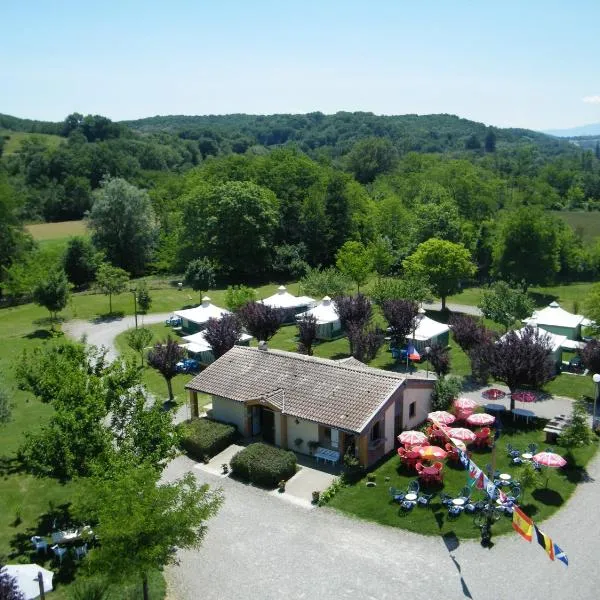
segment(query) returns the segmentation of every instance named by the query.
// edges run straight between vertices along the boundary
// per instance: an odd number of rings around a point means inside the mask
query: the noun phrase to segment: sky
[[[51,0],[0,0],[0,112],[20,117],[56,121],[73,112],[99,114],[118,120],[170,114],[285,113],[367,111],[379,114],[416,114],[449,113],[500,127],[522,127],[543,130],[600,122],[600,0],[270,0]]]

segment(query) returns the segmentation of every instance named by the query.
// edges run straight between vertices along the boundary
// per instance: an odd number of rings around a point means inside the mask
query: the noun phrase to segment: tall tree
[[[351,281],[333,266],[328,268],[313,268],[308,270],[306,274],[300,281],[300,288],[302,292],[310,296],[321,297],[328,295],[331,297],[335,297],[343,295],[348,291],[351,285]]]
[[[351,323],[348,327],[348,334],[351,350],[351,355],[358,360],[362,362],[370,362],[375,358],[385,339],[385,332],[377,327],[361,327],[360,325]]]
[[[257,300],[257,294],[255,289],[242,285],[235,285],[233,286],[228,286],[225,295],[225,306],[231,311],[237,311],[250,302]]]
[[[496,135],[493,128],[489,128],[488,132],[485,137],[484,144],[485,152],[492,153],[496,151]]]
[[[593,339],[586,344],[581,352],[581,358],[584,366],[592,373],[600,373],[600,341]]]
[[[97,247],[105,252],[106,257],[110,262],[136,276],[143,273],[152,257],[158,237],[158,227],[151,201],[148,194],[125,181],[117,178],[104,181],[100,189],[95,192],[94,201],[89,216],[89,226],[92,232],[92,240]]]
[[[409,278],[394,278],[388,277],[376,281],[371,288],[371,296],[373,300],[378,306],[382,307],[385,301],[401,299],[417,302],[423,302],[432,298],[432,292],[427,281],[422,277],[417,278],[413,277]]]
[[[391,141],[386,138],[370,137],[356,142],[347,156],[347,164],[349,169],[358,181],[363,184],[370,183],[380,174],[390,170],[393,166],[397,157],[396,151]]]
[[[170,402],[174,402],[174,397],[172,387],[172,380],[177,374],[177,363],[185,357],[185,350],[174,340],[169,335],[164,343],[157,342],[149,352],[147,357],[147,361],[150,366],[158,371],[166,381],[168,390],[168,398]]]
[[[216,271],[214,263],[206,257],[202,257],[191,261],[187,266],[185,271],[184,280],[193,290],[199,292],[200,298],[211,288],[215,286],[215,277]]]
[[[238,342],[243,331],[239,317],[234,314],[225,314],[219,319],[210,318],[204,331],[204,337],[212,349],[215,359],[219,358],[231,349]]]
[[[490,373],[496,379],[504,382],[509,387],[511,394],[520,386],[525,385],[540,388],[554,376],[554,367],[551,356],[551,345],[548,335],[530,326],[518,331],[510,331],[506,334],[492,346],[490,358]],[[511,397],[511,411],[515,406],[515,400]]]
[[[350,353],[354,357],[354,343],[355,341],[361,344],[362,351],[367,351],[366,348],[370,342],[374,342],[375,338],[371,337],[367,339],[362,335],[362,331],[366,329],[372,318],[373,310],[371,303],[367,297],[360,293],[354,296],[335,296],[334,301],[342,328],[348,333],[348,338]]]
[[[478,319],[470,315],[460,313],[452,314],[449,324],[454,340],[465,353],[467,353],[488,339],[493,339],[493,332],[485,327]]]
[[[313,315],[307,315],[297,321],[298,335],[298,344],[297,348],[298,352],[307,355],[312,356],[313,352],[313,346],[317,338],[317,318]]]
[[[100,259],[99,254],[87,237],[77,236],[69,239],[63,261],[65,271],[70,282],[77,287],[80,287],[90,283],[94,280]]]
[[[144,600],[149,600],[148,574],[176,561],[176,549],[199,548],[207,529],[206,521],[216,514],[223,500],[220,491],[209,491],[208,485],[199,485],[191,473],[186,474],[181,480],[167,484],[158,484],[159,472],[146,464],[109,473],[105,478],[95,477],[83,482],[82,490],[73,507],[73,512],[85,521],[94,523],[94,531],[103,542],[88,553],[87,561],[91,569],[114,580],[137,578],[141,583]]]
[[[329,179],[325,192],[324,219],[326,226],[325,238],[327,250],[327,256],[331,259],[343,244],[347,237],[351,229],[351,213],[345,176],[343,174],[334,172]]]
[[[38,283],[34,290],[33,296],[36,303],[46,308],[50,313],[52,330],[54,331],[54,326],[58,313],[66,307],[69,296],[69,284],[65,272],[61,269],[57,269],[47,275],[49,276],[45,280]]]
[[[107,263],[103,263],[99,265],[96,278],[96,284],[102,293],[109,296],[109,314],[112,314],[112,295],[119,294],[125,291],[127,282],[129,279],[127,272],[120,268]]]
[[[127,333],[127,342],[130,348],[139,353],[140,355],[141,366],[144,367],[144,351],[145,349],[151,341],[153,337],[152,331],[143,327],[132,329]]]
[[[275,335],[281,326],[281,315],[280,311],[262,303],[251,301],[239,309],[238,315],[246,330],[258,341],[267,341]]]
[[[145,281],[140,281],[137,285],[134,291],[136,295],[137,300],[137,304],[139,308],[140,312],[144,313],[148,312],[152,304],[152,298],[149,291],[148,287]]]
[[[404,260],[403,265],[409,277],[425,277],[429,282],[433,291],[441,298],[442,310],[446,310],[446,297],[461,291],[461,282],[475,275],[476,268],[471,259],[471,254],[463,245],[433,238],[418,246],[414,253]]]
[[[449,348],[438,343],[434,343],[430,347],[429,351],[426,356],[438,378],[442,378],[450,372],[450,361]]]
[[[354,241],[348,241],[339,249],[336,255],[336,264],[340,272],[345,275],[357,285],[357,291],[360,292],[360,286],[366,283],[373,268],[372,255],[362,243]]]
[[[389,275],[390,271],[395,260],[393,249],[391,242],[387,237],[380,236],[367,247],[371,256],[371,262],[374,270],[380,278]]]
[[[512,286],[503,281],[498,281],[485,290],[484,290],[478,306],[485,317],[499,324],[504,326],[505,332],[517,321],[520,321],[532,314],[535,306],[529,295],[517,285]]]
[[[415,301],[398,299],[396,300],[385,300],[382,306],[382,312],[389,326],[393,345],[396,347],[400,347],[404,345],[408,336],[414,331],[417,325],[418,305]]]

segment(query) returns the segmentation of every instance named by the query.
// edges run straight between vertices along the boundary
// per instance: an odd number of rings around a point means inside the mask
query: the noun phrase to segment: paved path
[[[469,314],[475,316],[482,316],[482,313],[479,308],[471,305],[458,304],[452,303],[447,303],[446,305],[447,309],[451,312],[455,312]],[[426,310],[439,311],[441,310],[441,302],[424,302],[423,306]]]

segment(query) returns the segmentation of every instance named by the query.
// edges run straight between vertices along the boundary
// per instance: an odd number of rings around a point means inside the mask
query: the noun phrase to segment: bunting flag
[[[487,477],[484,479],[487,479],[486,486],[486,492],[490,498],[491,500],[495,499],[498,495],[498,491],[496,486],[493,481],[490,481]]]
[[[481,475],[483,475],[482,471],[479,469],[475,463],[471,462],[470,465],[468,475],[469,482],[469,486],[472,487],[477,484],[478,480],[479,480]],[[481,489],[483,488],[478,488]]]
[[[485,489],[485,476],[484,474],[481,470],[480,473],[476,481],[476,485],[477,489],[481,490]]]
[[[567,555],[566,554],[556,543],[553,544],[554,554],[555,558],[559,560],[565,564],[567,567],[569,563]]]
[[[513,509],[513,518],[512,525],[513,529],[523,537],[526,541],[531,542],[532,538],[533,522],[522,510],[515,506]]]
[[[470,460],[466,452],[460,449],[458,449],[458,454],[460,461],[465,468],[465,469],[469,469]]]
[[[539,544],[546,552],[551,560],[554,560],[554,549],[552,539],[541,531],[535,524],[533,526],[536,534],[537,540]]]

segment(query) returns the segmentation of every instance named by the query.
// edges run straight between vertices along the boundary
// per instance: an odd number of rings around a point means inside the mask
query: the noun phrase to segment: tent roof
[[[228,310],[218,307],[211,303],[210,298],[205,296],[202,300],[201,305],[191,309],[185,309],[173,312],[175,315],[194,323],[199,324],[204,324],[211,318],[219,319],[225,314],[229,314]]]
[[[184,336],[182,339],[188,343],[181,345],[189,351],[195,353],[199,353],[213,350],[205,338],[205,331],[202,331],[188,336]],[[253,337],[243,332],[239,339],[240,342],[244,342],[249,341]]]
[[[537,327],[538,332],[541,334],[545,334],[549,339],[552,351],[553,352],[564,346],[568,336],[554,334],[540,327]],[[524,331],[525,327],[514,331],[520,336]],[[502,339],[506,336],[502,336],[501,340]]]
[[[314,316],[317,320],[317,324],[321,325],[324,324],[333,323],[339,321],[339,317],[336,310],[335,304],[329,296],[325,296],[317,306],[295,316],[298,319],[308,316]]]
[[[18,565],[5,565],[2,569],[2,573],[7,573],[10,577],[15,578],[19,589],[23,594],[26,600],[32,600],[40,596],[39,588],[39,584],[37,580],[38,573],[41,571],[45,593],[53,590],[53,579],[54,573],[36,564],[20,564]]]
[[[411,334],[406,338],[417,341],[424,341],[435,337],[449,331],[448,325],[436,321],[421,313],[417,318],[417,325],[414,335]]]
[[[290,308],[303,307],[309,305],[313,305],[315,301],[314,299],[306,296],[300,296],[298,297],[294,296],[287,291],[286,287],[282,285],[278,289],[277,293],[262,300],[262,303],[273,308]]]
[[[589,325],[590,321],[581,315],[571,313],[562,308],[557,302],[553,301],[549,306],[541,310],[534,312],[531,317],[524,319],[525,323],[533,326],[542,325],[570,328],[574,328],[581,324],[585,325]]]

